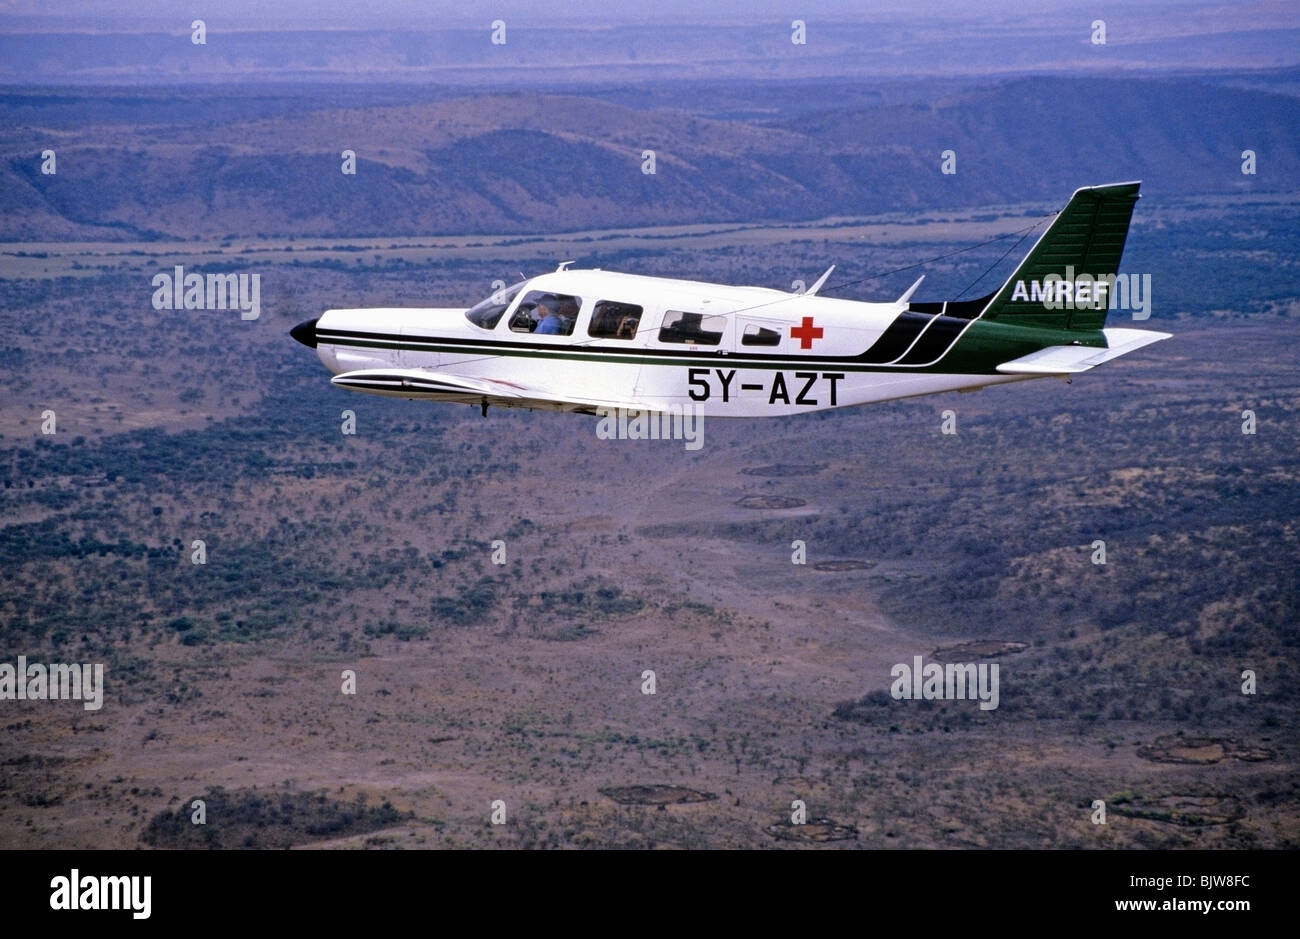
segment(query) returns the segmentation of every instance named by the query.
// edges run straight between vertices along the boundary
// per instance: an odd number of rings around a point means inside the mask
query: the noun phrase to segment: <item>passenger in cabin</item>
[[[576,297],[563,297],[559,299],[559,305],[558,312],[563,321],[563,333],[567,335],[572,332],[579,313],[579,303]]]

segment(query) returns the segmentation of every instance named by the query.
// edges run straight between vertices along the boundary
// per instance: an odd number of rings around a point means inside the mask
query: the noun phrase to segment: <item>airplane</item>
[[[339,387],[375,395],[478,404],[486,416],[489,405],[607,415],[615,410],[680,413],[683,406],[709,418],[782,416],[1048,377],[1065,379],[1172,335],[1168,333],[1104,325],[1140,181],[1078,188],[1004,284],[984,297],[970,300],[913,302],[920,280],[894,302],[862,302],[818,296],[833,268],[803,292],[689,281],[559,265],[558,269],[504,287],[470,308],[332,309],[291,329],[291,337],[315,350]]]

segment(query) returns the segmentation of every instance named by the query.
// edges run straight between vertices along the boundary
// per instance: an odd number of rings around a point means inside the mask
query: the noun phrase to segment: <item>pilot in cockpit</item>
[[[558,311],[550,309],[545,303],[538,302],[537,311],[540,317],[535,331],[540,334],[560,335],[565,333],[564,321]]]

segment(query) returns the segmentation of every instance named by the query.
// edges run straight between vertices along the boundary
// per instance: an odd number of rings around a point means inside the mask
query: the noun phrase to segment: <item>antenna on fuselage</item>
[[[571,260],[560,262],[556,269],[556,273],[565,271],[569,265],[575,262]]]
[[[835,265],[831,265],[823,275],[808,289],[801,295],[806,296],[815,296],[817,293],[826,282],[830,275],[835,270]]]
[[[906,304],[925,278],[924,274],[917,279],[905,293],[901,296],[897,302],[900,305]]]

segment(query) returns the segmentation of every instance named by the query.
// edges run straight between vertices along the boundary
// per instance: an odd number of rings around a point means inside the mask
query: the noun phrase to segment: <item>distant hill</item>
[[[273,100],[252,91],[241,121],[238,96],[223,88],[217,120],[197,120],[182,104],[201,114],[207,105],[198,91],[160,92],[138,92],[128,99],[62,91],[56,97],[12,92],[0,102],[6,121],[0,132],[0,240],[121,239],[279,235],[346,236],[555,231],[709,221],[793,220],[897,210],[936,210],[1036,200],[1057,204],[1079,185],[1141,177],[1148,193],[1287,191],[1300,184],[1300,99],[1192,80],[1057,78],[1044,77],[968,88],[927,101],[873,106],[854,95],[852,107],[793,117],[719,119],[694,113],[688,84],[676,108],[640,108],[590,95],[519,93],[474,95],[402,105],[328,107],[317,92],[282,93]],[[49,146],[57,151],[57,175],[41,175],[39,153]],[[1244,149],[1257,152],[1258,175],[1239,172]],[[356,176],[339,171],[344,148],[357,154]],[[940,173],[941,152],[957,153],[957,174]],[[655,150],[656,174],[642,173],[644,150]]]

